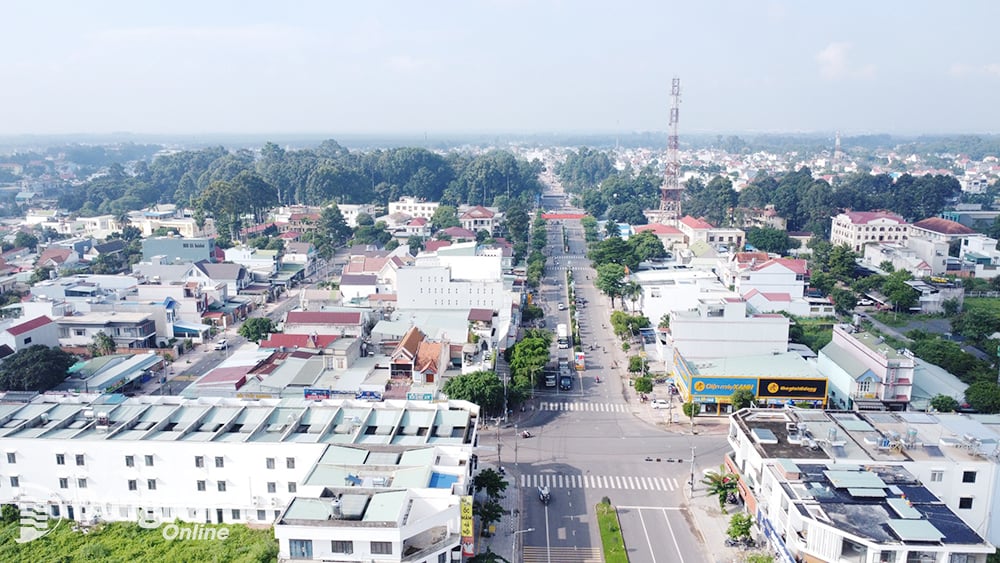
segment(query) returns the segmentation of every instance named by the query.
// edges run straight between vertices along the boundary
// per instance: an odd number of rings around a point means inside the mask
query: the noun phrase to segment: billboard
[[[326,389],[308,388],[304,388],[304,398],[307,400],[321,400],[328,399],[332,396],[330,390]]]
[[[462,539],[461,541],[463,556],[470,557],[475,555],[473,505],[472,496],[462,496],[460,499],[460,511],[461,519],[460,528]]]
[[[584,352],[575,352],[575,369],[579,371],[585,370],[585,356]]]
[[[360,391],[356,393],[355,398],[359,400],[382,401],[382,393],[377,391]]]
[[[772,378],[760,378],[757,396],[761,398],[823,399],[827,396],[827,381],[823,379],[794,379]]]
[[[746,389],[756,394],[759,381],[755,378],[727,377],[705,377],[693,376],[691,379],[690,391],[693,396],[700,397],[712,396],[721,397],[727,397],[731,395],[736,391],[742,389]]]

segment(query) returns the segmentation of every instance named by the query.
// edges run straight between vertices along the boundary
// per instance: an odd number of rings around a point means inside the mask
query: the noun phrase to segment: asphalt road
[[[550,261],[540,292],[548,329],[554,330],[557,323],[568,322],[568,311],[558,311],[557,303],[568,304],[563,270],[573,268],[577,295],[588,299],[588,306],[578,309],[587,369],[578,373],[572,391],[537,390],[528,412],[518,414],[517,425],[482,434],[481,445],[494,445],[499,437],[501,460],[514,486],[508,493],[517,495],[522,509],[516,528],[523,531],[523,561],[551,563],[601,561],[601,542],[593,508],[606,496],[621,509],[621,523],[631,563],[664,562],[702,563],[711,560],[706,546],[701,546],[685,506],[689,479],[693,470],[699,480],[703,467],[715,467],[728,446],[721,436],[694,436],[666,432],[635,416],[632,411],[649,407],[630,401],[624,367],[627,363],[619,340],[600,325],[609,326],[610,303],[593,288],[594,273],[583,255],[585,247],[580,221],[561,221],[569,228],[569,253],[563,253],[561,229],[555,224],[550,229]],[[544,505],[539,498],[538,487],[549,487],[551,501]],[[692,464],[692,445],[698,458],[706,461]],[[532,432],[529,438],[520,437],[522,429]],[[599,351],[590,352],[591,342]]]

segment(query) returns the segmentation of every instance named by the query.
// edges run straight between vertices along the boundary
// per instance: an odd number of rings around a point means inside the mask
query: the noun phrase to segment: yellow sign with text
[[[461,535],[464,537],[474,537],[473,522],[473,503],[472,496],[462,496],[460,500],[461,526]]]

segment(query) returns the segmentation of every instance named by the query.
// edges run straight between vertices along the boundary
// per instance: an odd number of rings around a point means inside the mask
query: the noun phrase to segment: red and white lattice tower
[[[680,95],[680,79],[675,77],[672,81],[671,92],[671,104],[669,118],[669,129],[664,182],[660,190],[659,222],[663,224],[676,224],[681,217],[681,204],[684,189],[680,182],[680,174],[678,128]]]

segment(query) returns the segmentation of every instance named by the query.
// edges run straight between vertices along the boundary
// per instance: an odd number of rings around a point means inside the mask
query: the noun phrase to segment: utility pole
[[[696,447],[691,445],[691,453],[690,476],[690,494],[693,499],[694,489],[695,463],[695,455]]]

